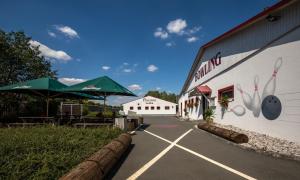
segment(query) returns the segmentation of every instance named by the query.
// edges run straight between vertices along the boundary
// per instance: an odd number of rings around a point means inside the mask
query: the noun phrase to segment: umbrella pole
[[[46,110],[46,114],[47,118],[49,115],[49,97],[47,97],[46,104],[47,104],[46,107],[47,108]]]
[[[106,94],[104,97],[104,104],[103,111],[105,111],[106,101]]]

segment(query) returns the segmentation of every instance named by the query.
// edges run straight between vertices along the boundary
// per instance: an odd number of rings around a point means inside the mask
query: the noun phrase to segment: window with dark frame
[[[141,107],[139,105],[137,109],[140,110],[141,110]]]
[[[232,85],[227,87],[226,87],[218,90],[218,101],[221,101],[222,97],[227,96],[231,102],[232,101],[234,100],[234,86]]]
[[[154,110],[155,109],[154,106],[151,106],[151,110]]]
[[[132,106],[130,106],[130,110],[133,110],[135,108]]]
[[[146,105],[145,110],[149,110],[149,107],[147,106]]]
[[[165,110],[169,110],[171,108],[169,106],[165,106]]]
[[[157,110],[160,110],[160,106],[157,106]]]

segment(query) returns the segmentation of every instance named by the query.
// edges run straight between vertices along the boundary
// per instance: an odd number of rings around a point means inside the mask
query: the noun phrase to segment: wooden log
[[[73,169],[69,172],[60,178],[62,180],[84,180],[88,179],[95,180],[99,180],[104,179],[105,176],[117,162],[127,149],[131,143],[132,140],[130,135],[126,133],[123,133],[117,138],[113,140],[108,144],[78,165]]]
[[[202,129],[216,135],[231,141],[237,143],[247,143],[249,140],[247,135],[243,134],[230,130],[223,128],[218,127],[211,124],[203,123],[199,124],[198,123],[198,128],[201,129]]]

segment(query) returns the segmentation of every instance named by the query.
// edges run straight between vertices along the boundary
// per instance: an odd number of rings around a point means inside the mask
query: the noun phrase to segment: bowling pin
[[[255,117],[259,117],[259,116],[261,109],[261,100],[258,90],[258,84],[259,80],[258,76],[255,76],[254,81],[254,85],[255,87],[252,99],[252,112],[254,116]]]
[[[280,68],[282,64],[282,57],[279,57],[275,63],[273,73],[269,80],[267,82],[264,88],[262,96],[262,101],[266,96],[270,95],[274,95],[276,88],[276,79],[278,78],[276,78],[278,71]]]
[[[246,111],[244,107],[240,105],[237,105],[232,108],[229,108],[228,112],[231,112],[238,116],[243,116],[244,115]]]
[[[241,94],[243,102],[247,109],[252,110],[252,99],[250,95],[246,92],[242,90],[240,84],[237,84],[237,89]]]

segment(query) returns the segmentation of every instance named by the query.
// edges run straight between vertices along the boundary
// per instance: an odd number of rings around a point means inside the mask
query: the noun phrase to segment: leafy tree
[[[40,50],[39,52],[39,47],[32,47],[30,44],[31,38],[26,36],[24,32],[5,32],[0,29],[0,86],[4,86],[10,84],[33,79],[43,77],[56,77],[56,71],[51,70],[51,63],[42,56]],[[25,98],[26,96],[14,94],[2,94],[0,97],[0,117],[5,112],[9,111],[12,112],[16,112],[18,109],[20,100]]]
[[[177,103],[177,97],[175,93],[168,93],[164,91],[163,92],[155,91],[148,91],[145,96],[150,96],[162,99],[168,101],[172,102]]]
[[[26,36],[24,32],[12,32],[6,33],[0,29],[0,69],[2,70],[0,73],[0,86],[3,86],[9,84],[32,79],[43,77],[56,77],[56,72],[51,70],[51,66],[50,62],[45,59],[41,54],[38,47],[32,47],[30,44],[31,38]]]

